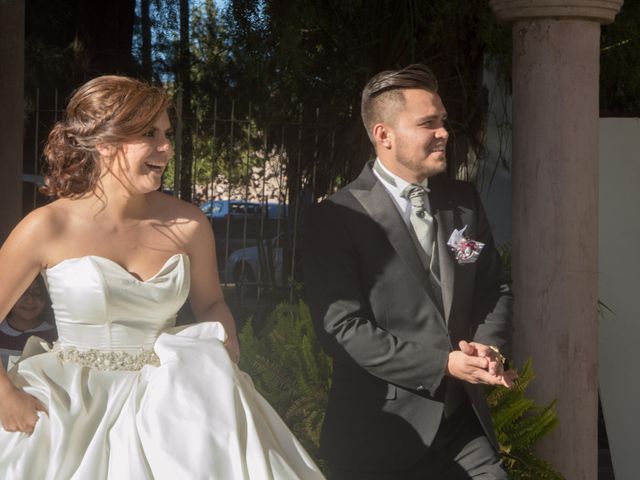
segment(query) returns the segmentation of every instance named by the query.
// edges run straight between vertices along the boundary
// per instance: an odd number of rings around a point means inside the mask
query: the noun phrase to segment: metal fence
[[[192,117],[182,117],[177,108],[173,119],[176,132],[176,154],[163,178],[163,191],[177,196],[184,163],[191,164],[191,196],[209,218],[215,235],[219,275],[222,282],[239,302],[252,302],[266,296],[295,299],[301,282],[300,264],[301,224],[304,210],[316,197],[316,174],[318,166],[336,164],[331,160],[336,153],[336,136],[343,126],[322,120],[319,109],[305,109],[302,105],[293,119],[277,122],[259,123],[249,103],[233,99],[214,100],[213,106],[206,114],[195,110]],[[44,92],[39,89],[27,96],[25,127],[23,193],[25,213],[47,201],[35,187],[42,181],[43,161],[42,152],[49,130],[62,114],[64,100],[57,90]],[[185,131],[192,140],[191,159],[184,151]]]

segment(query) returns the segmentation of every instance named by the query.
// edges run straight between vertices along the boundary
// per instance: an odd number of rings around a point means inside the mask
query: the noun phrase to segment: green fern
[[[319,439],[330,386],[332,367],[330,359],[322,352],[315,338],[309,310],[304,303],[294,304],[281,304],[273,311],[259,335],[254,334],[251,322],[247,322],[239,335],[242,348],[240,367],[250,374],[257,388],[279,414],[311,455],[318,458]]]
[[[491,410],[496,436],[500,445],[502,457],[512,479],[519,480],[539,479],[544,480],[562,480],[563,478],[549,463],[536,456],[531,450],[534,444],[553,429],[558,422],[555,410],[555,401],[544,407],[537,406],[534,401],[526,397],[525,390],[535,377],[530,358],[523,366],[513,388],[508,390],[500,387],[489,388],[487,398]]]

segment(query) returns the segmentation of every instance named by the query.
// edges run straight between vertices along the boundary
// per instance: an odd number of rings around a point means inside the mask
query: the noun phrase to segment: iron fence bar
[[[217,113],[218,101],[217,96],[214,100],[214,105],[213,122],[212,120],[213,128],[213,137],[211,143],[211,172],[210,176],[211,182],[211,195],[205,200],[213,200],[214,196],[215,168],[214,169],[215,155],[215,147],[217,136]]]
[[[294,182],[288,182],[293,187],[295,184],[295,188],[294,192],[289,192],[290,199],[294,204],[293,229],[291,251],[290,281],[289,292],[289,301],[294,302],[295,274],[295,265],[296,257],[299,204],[299,192],[298,183],[300,176],[302,153],[302,132],[303,128],[302,119],[302,105],[300,105],[299,112],[298,145],[298,149],[296,163],[296,173]]]
[[[175,197],[179,197],[180,187],[180,179],[182,146],[183,124],[183,119],[182,115],[183,111],[182,106],[182,90],[180,87],[177,92],[176,107],[176,123],[177,121],[176,129],[174,161],[174,175],[173,194]]]
[[[251,128],[251,123],[249,123],[246,132],[246,146],[244,158],[245,172],[245,187],[243,203],[243,238],[242,247],[244,250],[247,246],[247,232],[249,203],[248,205],[249,197],[249,184],[251,181],[251,168],[250,164],[251,140],[250,136]],[[249,102],[249,118],[251,118],[251,106],[252,108],[251,102]],[[244,261],[242,265],[244,266]],[[244,274],[244,267],[243,272]]]
[[[228,206],[230,207],[230,202],[232,193],[231,190],[231,181],[232,177],[231,173],[232,165],[231,166],[234,142],[234,130],[235,122],[234,124],[235,114],[235,100],[231,99],[231,106],[230,131],[230,141],[229,146],[227,149],[227,168],[228,190]],[[229,276],[233,275],[233,272],[227,272],[229,253],[230,229],[230,209],[229,207],[226,217],[225,242],[224,266],[224,270],[226,278],[232,278]]]
[[[59,107],[58,102],[59,104],[59,91],[56,87],[54,90],[54,123],[58,121],[58,116],[59,110],[58,112]]]
[[[196,139],[198,138],[199,130],[199,105],[197,105],[195,109],[194,128],[189,130],[191,138],[191,176],[192,180],[191,191],[191,195],[192,201],[197,198],[197,188],[198,156],[194,154],[194,151],[197,147],[197,143]]]
[[[286,153],[284,150],[285,126],[283,123],[281,126],[281,138],[278,156],[279,156],[278,169],[279,202],[282,201],[284,205],[288,205],[286,187],[283,196],[284,174],[284,169]],[[276,247],[280,247],[283,253],[281,261],[284,268],[284,245],[285,247],[287,242],[281,242],[282,224],[282,216],[278,216],[276,224]],[[280,275],[281,285],[286,287],[286,273],[285,269],[281,268]],[[286,218],[288,218],[291,210],[290,207],[287,207]]]
[[[34,148],[34,167],[33,180],[32,209],[35,209],[37,202],[37,186],[39,150],[39,142],[40,106],[40,88],[37,86],[36,91],[35,118],[35,125]]]
[[[243,211],[243,223],[242,246],[243,252],[246,252],[247,244],[247,236],[249,197],[249,182],[251,181],[250,168],[250,160],[249,162],[251,145],[250,133],[251,123],[249,122],[246,132],[246,146],[244,158],[245,174],[245,185],[244,198],[242,199]],[[248,285],[246,274],[246,263],[243,258],[240,263],[241,275],[244,283]],[[248,118],[251,119],[251,102],[249,102],[249,107]],[[241,290],[241,300],[245,292],[243,288]]]
[[[268,206],[268,200],[266,194],[267,159],[268,155],[266,144],[267,131],[266,133],[266,129],[263,133],[264,140],[263,144],[262,167],[262,186],[261,199],[260,203],[262,207],[260,218],[259,236],[257,241],[258,245],[259,263],[260,267],[257,277],[259,284],[262,280],[263,274],[266,270],[267,280],[265,287],[267,287],[270,279],[269,264],[270,264],[268,256],[264,262],[260,254],[262,251],[261,247],[263,242],[265,241],[269,242],[269,239],[265,240],[265,235],[264,230],[265,224],[265,220],[268,220],[269,211]],[[258,299],[260,296],[260,288],[258,291]]]

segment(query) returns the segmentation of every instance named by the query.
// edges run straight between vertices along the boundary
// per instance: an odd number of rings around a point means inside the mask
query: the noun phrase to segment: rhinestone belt
[[[153,350],[140,348],[138,351],[131,352],[123,351],[116,351],[92,349],[82,350],[72,346],[64,346],[57,342],[55,342],[51,351],[57,355],[60,360],[77,364],[102,371],[138,371],[146,365],[152,365],[157,366],[161,363]]]

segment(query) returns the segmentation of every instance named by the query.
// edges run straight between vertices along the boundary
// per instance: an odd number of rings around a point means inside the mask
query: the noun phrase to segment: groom
[[[398,71],[383,71],[372,78],[362,92],[362,118],[378,158],[367,164],[357,179],[312,209],[305,223],[304,263],[307,297],[320,342],[333,359],[333,379],[320,445],[333,478],[354,480],[467,479],[507,479],[500,461],[483,385],[512,385],[510,373],[502,369],[511,339],[512,298],[478,194],[472,185],[446,178],[446,112],[438,93],[437,80],[427,67],[415,64]]]

